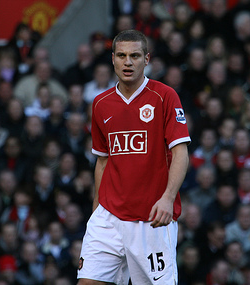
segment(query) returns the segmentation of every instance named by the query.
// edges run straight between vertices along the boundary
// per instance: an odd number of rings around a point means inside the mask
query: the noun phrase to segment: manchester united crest
[[[50,27],[54,24],[58,15],[58,10],[53,7],[47,3],[43,1],[37,1],[23,11],[23,22],[29,24],[32,29],[42,34],[42,35],[46,33]]]
[[[140,119],[145,122],[147,123],[151,121],[152,119],[153,121],[154,115],[154,111],[155,107],[154,107],[149,104],[144,105],[143,107],[139,108],[140,112]]]

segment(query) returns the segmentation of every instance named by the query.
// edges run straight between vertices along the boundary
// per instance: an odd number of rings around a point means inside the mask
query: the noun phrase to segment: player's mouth
[[[124,75],[127,76],[131,76],[133,74],[133,70],[129,69],[124,69],[123,72]]]

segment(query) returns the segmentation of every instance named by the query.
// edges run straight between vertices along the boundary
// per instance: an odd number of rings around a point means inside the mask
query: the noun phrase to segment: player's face
[[[144,79],[144,67],[148,64],[149,60],[149,54],[145,55],[142,49],[142,42],[117,42],[115,51],[112,56],[114,67],[115,72],[119,79],[120,84],[132,85],[137,88],[141,85]]]

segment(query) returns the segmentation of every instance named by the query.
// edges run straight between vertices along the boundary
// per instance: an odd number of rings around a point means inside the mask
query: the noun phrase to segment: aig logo
[[[109,133],[108,135],[109,141],[110,155],[131,154],[142,154],[147,153],[147,131],[122,131],[124,132],[119,132]]]

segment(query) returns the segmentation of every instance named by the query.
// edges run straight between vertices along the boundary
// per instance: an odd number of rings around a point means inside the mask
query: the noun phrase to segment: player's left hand
[[[173,216],[173,202],[163,196],[163,197],[156,202],[152,208],[149,217],[149,221],[152,221],[151,226],[154,228],[163,226],[167,226],[172,220]]]

